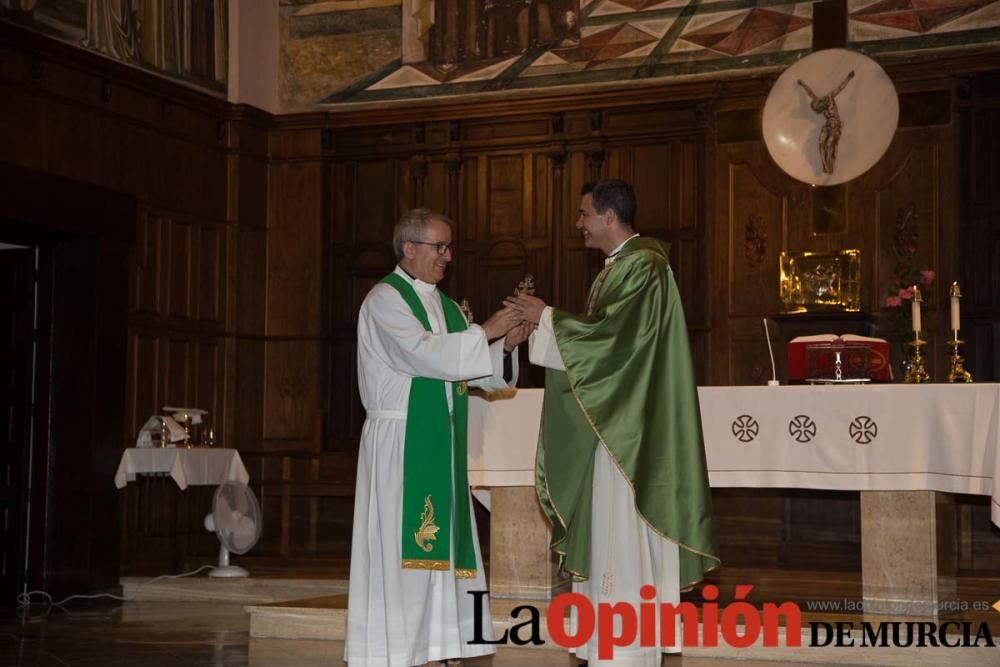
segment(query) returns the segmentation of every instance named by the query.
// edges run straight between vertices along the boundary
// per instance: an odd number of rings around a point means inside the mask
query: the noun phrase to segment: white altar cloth
[[[135,480],[137,474],[169,474],[183,491],[190,485],[216,485],[226,481],[248,482],[249,475],[236,449],[190,448],[127,448],[123,453],[114,480],[117,488],[122,488],[129,482]]]
[[[741,387],[699,387],[699,394],[710,483],[714,487],[801,488],[837,490],[888,491],[925,490],[992,496],[992,521],[1000,526],[1000,462],[996,456],[1000,441],[1000,384],[930,384],[916,385]],[[519,390],[514,399],[488,402],[479,398],[470,401],[469,457],[471,483],[486,486],[530,486],[534,484],[534,460],[543,390]]]

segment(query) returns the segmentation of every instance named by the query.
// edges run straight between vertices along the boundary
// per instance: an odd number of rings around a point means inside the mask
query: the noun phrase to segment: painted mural
[[[225,92],[227,79],[228,41],[228,0],[0,0],[0,18],[127,63],[213,91]]]
[[[282,45],[287,85],[281,94],[286,106],[297,108],[530,89],[555,86],[610,83],[692,75],[720,75],[741,70],[783,67],[811,50],[813,34],[813,3],[799,0],[334,0],[328,1],[282,0],[287,33]],[[1000,42],[1000,0],[847,0],[848,48],[874,54],[945,48],[963,48]]]
[[[897,52],[931,48],[946,48],[967,47],[1000,41],[1000,0],[848,0],[849,40],[854,48],[867,53]]]

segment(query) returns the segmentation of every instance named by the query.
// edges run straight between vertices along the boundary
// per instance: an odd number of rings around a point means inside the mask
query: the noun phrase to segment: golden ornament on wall
[[[850,249],[832,253],[820,253],[812,252],[792,253],[782,252],[780,258],[780,297],[783,313],[844,311],[851,312],[860,311],[860,250]]]

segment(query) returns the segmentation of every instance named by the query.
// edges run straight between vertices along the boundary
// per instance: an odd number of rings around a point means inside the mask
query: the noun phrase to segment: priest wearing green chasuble
[[[590,289],[585,313],[578,315],[551,308],[535,296],[514,296],[506,301],[523,319],[538,325],[530,340],[530,361],[548,368],[536,466],[536,487],[542,507],[552,525],[552,548],[559,556],[563,569],[573,577],[573,588],[594,603],[678,603],[680,591],[692,587],[720,562],[716,545],[695,380],[683,311],[663,242],[635,234],[632,224],[636,206],[632,187],[623,181],[608,180],[584,187],[577,224],[587,247],[599,248],[606,254],[605,267]],[[615,650],[615,667],[659,667],[661,649],[635,646]],[[593,665],[612,663],[596,660],[596,637],[575,652]],[[640,597],[641,586],[654,585],[656,598]],[[678,628],[676,645],[661,650],[679,652],[681,634]]]
[[[527,338],[530,328],[505,307],[481,325],[469,324],[455,303],[436,288],[452,258],[452,225],[446,217],[421,208],[405,214],[396,227],[393,242],[399,265],[367,294],[358,316],[358,391],[367,413],[360,444],[351,555],[345,659],[351,667],[410,667],[432,661],[454,660],[496,652],[492,645],[468,645],[475,635],[474,598],[467,592],[487,590],[467,479],[466,432],[468,385],[493,390],[516,384],[517,364],[513,349]],[[480,621],[490,640],[492,628],[487,605]]]

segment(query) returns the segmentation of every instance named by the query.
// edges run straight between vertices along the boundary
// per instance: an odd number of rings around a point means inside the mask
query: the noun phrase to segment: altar
[[[996,454],[1000,439],[1000,384],[943,385],[743,387],[700,387],[699,394],[710,484],[714,487],[791,488],[861,491],[862,571],[866,612],[934,614],[941,602],[955,598],[954,522],[951,493],[991,495],[992,521],[1000,526],[1000,472]],[[475,399],[470,404],[470,484],[490,487],[494,516],[491,589],[496,597],[545,596],[563,585],[547,552],[536,545],[547,540],[548,530],[534,494],[534,459],[543,390],[520,390],[512,399],[500,400]]]

